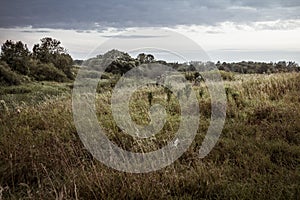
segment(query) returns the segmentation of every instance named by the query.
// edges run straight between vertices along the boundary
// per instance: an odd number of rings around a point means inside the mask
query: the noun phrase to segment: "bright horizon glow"
[[[254,61],[275,62],[283,60],[288,61],[294,61],[300,64],[300,20],[278,20],[274,21],[258,22],[248,24],[238,24],[230,22],[224,22],[214,26],[193,25],[189,26],[184,25],[173,27],[168,29],[182,34],[198,43],[210,57],[212,61],[238,62],[243,60],[248,61]],[[60,40],[62,44],[74,59],[86,59],[92,51],[102,43],[111,37],[123,32],[114,28],[109,28],[105,31],[89,30],[81,31],[57,29],[35,29],[31,27],[25,27],[23,28],[0,28],[0,41],[2,45],[7,40],[21,41],[27,44],[30,51],[35,43],[39,43],[39,40],[44,37],[51,37]],[[168,61],[176,61],[161,53],[159,53],[154,57]],[[197,52],[187,50],[187,53],[194,54],[195,60],[197,59]],[[136,28],[129,28],[122,31],[133,30]],[[133,36],[134,37],[144,37],[142,36]],[[168,38],[162,38],[163,41]],[[101,54],[106,52],[98,52]]]

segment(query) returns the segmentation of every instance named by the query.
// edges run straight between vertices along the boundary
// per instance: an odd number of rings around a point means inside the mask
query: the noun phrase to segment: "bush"
[[[223,80],[232,81],[234,81],[235,80],[234,75],[232,72],[228,72],[221,70],[220,69],[220,74]]]
[[[67,54],[61,54],[54,56],[53,65],[60,70],[63,71],[70,80],[74,80],[75,78],[75,77],[72,71],[72,67],[73,61],[71,56]]]
[[[17,85],[21,84],[22,77],[18,74],[12,71],[5,62],[1,62],[0,65],[0,84],[3,85]]]
[[[54,81],[63,82],[68,80],[68,79],[65,73],[62,71],[58,69],[51,63],[45,64],[47,63],[39,63],[35,66],[31,66],[31,76],[32,76],[38,81]]]

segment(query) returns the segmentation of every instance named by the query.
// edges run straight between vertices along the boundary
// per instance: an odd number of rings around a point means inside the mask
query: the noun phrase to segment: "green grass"
[[[66,93],[70,93],[72,87],[72,83],[66,83],[48,82],[44,81],[46,82],[33,82],[21,85],[15,86],[0,86],[0,99],[6,102],[7,106],[11,108],[16,109],[17,107],[21,107],[35,105],[40,102],[42,102],[54,96],[58,96]]]
[[[70,88],[70,84],[38,83],[6,88],[0,88],[2,92],[0,98],[5,101],[8,106],[8,110],[0,113],[0,196],[4,199],[297,199],[300,195],[300,74],[294,73],[271,75],[235,75],[234,79],[225,80],[228,101],[226,122],[221,136],[217,144],[207,157],[200,159],[198,153],[209,123],[210,113],[210,103],[209,94],[204,84],[192,87],[196,92],[199,103],[201,115],[198,133],[190,148],[176,161],[171,165],[161,170],[145,174],[133,174],[120,172],[107,167],[92,157],[82,144],[77,134],[72,117]],[[156,137],[149,140],[137,140],[130,136],[124,135],[113,120],[109,105],[112,92],[100,88],[97,98],[97,113],[100,123],[107,130],[109,138],[115,143],[125,149],[137,152],[157,149],[165,145],[177,129],[178,123],[179,105],[176,99],[176,95],[172,95],[169,103],[164,88],[157,89],[151,86],[136,92],[131,99],[131,116],[136,123],[147,124],[149,117],[147,113],[149,108],[148,97],[149,92],[153,92],[153,103],[159,102],[166,106],[168,115],[165,127]],[[19,114],[14,110],[18,105],[21,109]],[[39,99],[39,94],[48,98]]]

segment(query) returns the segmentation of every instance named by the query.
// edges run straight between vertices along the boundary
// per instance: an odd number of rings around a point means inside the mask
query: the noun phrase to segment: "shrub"
[[[72,71],[72,65],[73,61],[71,56],[68,54],[59,54],[61,55],[56,55],[55,58],[52,63],[53,63],[55,67],[59,69],[65,73],[68,79],[73,80],[75,79],[75,76]]]
[[[38,81],[54,81],[63,82],[68,80],[67,76],[64,73],[64,72],[58,69],[51,63],[46,64],[44,63],[39,63],[35,66],[32,66],[31,71],[31,76],[32,76]]]
[[[234,75],[232,72],[228,72],[220,70],[220,74],[223,80],[231,81],[235,80]]]
[[[3,85],[17,85],[21,84],[22,77],[16,73],[11,70],[5,62],[1,62],[0,65],[0,84]]]

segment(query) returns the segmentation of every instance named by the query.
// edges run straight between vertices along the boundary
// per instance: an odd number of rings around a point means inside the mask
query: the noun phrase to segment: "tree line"
[[[76,60],[76,64],[86,64],[90,66],[93,65],[97,66],[97,64],[104,56],[114,58],[114,61],[106,68],[106,72],[110,72],[116,74],[123,74],[135,67],[145,63],[157,63],[167,65],[173,68],[178,71],[183,72],[194,72],[198,71],[195,66],[195,62],[188,62],[184,63],[172,62],[172,63],[161,60],[156,60],[154,56],[150,54],[141,53],[135,58],[133,58],[127,53],[116,50],[112,50],[102,55],[98,55],[97,57],[86,60],[88,61]],[[264,62],[256,62],[250,61],[234,62],[230,63],[217,61],[217,63],[211,62],[200,63],[204,66],[200,67],[204,70],[204,69],[209,70],[209,68],[216,69],[216,68],[222,71],[239,73],[244,74],[264,74],[288,72],[299,72],[300,68],[298,64],[292,61],[286,62],[287,61],[271,62],[268,63]],[[197,65],[199,64],[197,61]]]
[[[79,65],[98,66],[102,59],[108,57],[113,60],[106,69],[106,72],[114,74],[118,74],[122,75],[131,69],[145,63],[157,63],[167,65],[181,72],[197,72],[196,67],[193,62],[181,63],[171,63],[161,60],[156,60],[154,56],[150,54],[141,53],[135,58],[131,57],[128,53],[122,52],[114,49],[106,53],[84,61],[82,60],[76,60],[74,61],[65,48],[61,46],[61,42],[55,39],[48,37],[40,39],[40,43],[34,45],[32,51],[28,49],[27,45],[20,41],[15,42],[11,40],[7,40],[1,47],[0,62],[0,85],[16,85],[24,82],[33,80],[38,81],[54,81],[61,82],[74,80],[75,76],[75,71],[73,65]],[[211,62],[203,63],[206,70],[210,66],[216,66],[219,70],[231,72],[247,74],[256,73],[269,73],[290,72],[294,71],[299,72],[300,68],[298,64],[294,62],[281,61],[276,63],[270,62],[271,63],[245,61],[234,63],[218,62],[216,63]]]
[[[217,62],[216,65],[220,71],[221,70],[245,74],[255,74],[253,73],[261,74],[265,74],[285,72],[292,72],[294,71],[299,73],[300,69],[299,65],[295,62],[289,61],[290,62],[283,61],[275,62],[271,62],[267,63],[265,62],[241,61],[243,62],[231,63],[222,62]]]
[[[72,70],[73,61],[72,57],[68,54],[66,49],[61,46],[61,42],[55,39],[48,37],[40,39],[40,43],[34,45],[32,51],[28,49],[27,45],[20,41],[14,42],[16,41],[8,40],[1,46],[0,63],[0,84],[5,85],[15,85],[20,84],[23,82],[34,80],[39,81],[53,81],[62,82],[72,80],[75,78],[74,73]]]

